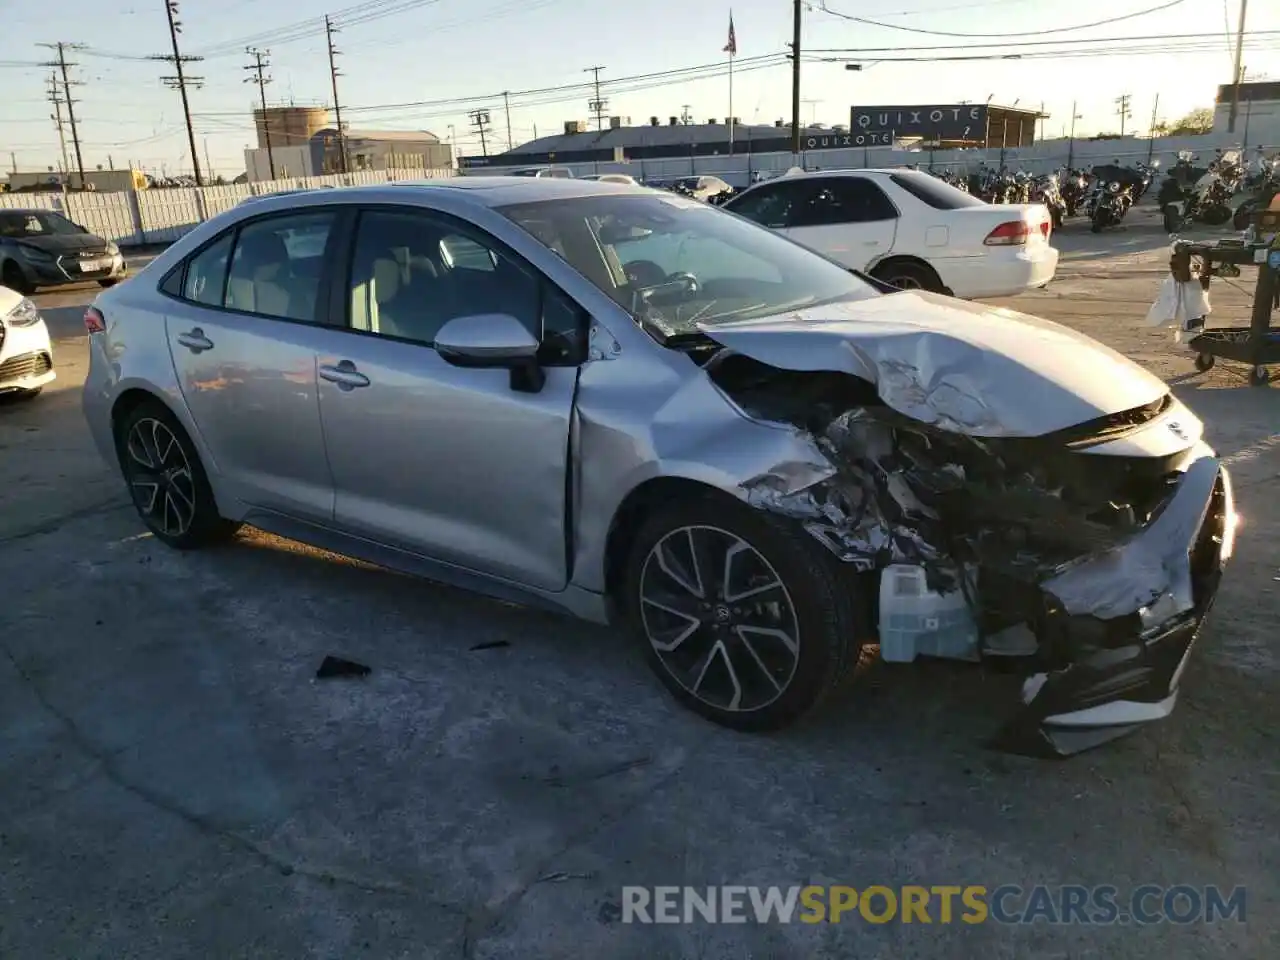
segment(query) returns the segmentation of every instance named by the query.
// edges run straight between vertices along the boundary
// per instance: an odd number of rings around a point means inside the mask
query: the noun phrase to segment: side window
[[[863,177],[840,177],[829,182],[833,197],[832,214],[839,218],[830,222],[845,223],[863,223],[897,219],[898,212],[881,188],[871,180]]]
[[[476,232],[462,230],[430,215],[374,210],[363,213],[359,219],[350,279],[350,324],[352,328],[432,345],[442,325],[457,316],[496,313],[515,315],[533,334],[541,336],[539,280],[527,267]]]
[[[788,185],[780,184],[760,188],[753,190],[727,205],[728,210],[755,222],[770,227],[781,227],[785,225],[790,207]]]
[[[306,321],[315,321],[321,283],[321,270],[324,252],[333,223],[334,213],[325,212],[288,215],[251,222],[239,231],[229,268],[224,305],[230,309],[269,317]]]
[[[587,327],[585,314],[579,306],[547,282],[543,287],[541,348],[538,357],[540,363],[547,366],[558,365],[572,365],[584,361],[586,353]]]
[[[231,231],[196,255],[189,261],[181,294],[182,298],[198,304],[219,307],[223,305],[224,288],[228,261],[235,231]]]

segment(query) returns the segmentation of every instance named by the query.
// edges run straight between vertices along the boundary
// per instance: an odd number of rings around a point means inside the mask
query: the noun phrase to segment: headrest
[[[287,263],[289,259],[288,248],[280,234],[268,231],[251,230],[244,232],[238,243],[238,255],[236,259],[241,261],[242,268],[255,272],[266,265],[279,266]]]
[[[401,265],[394,259],[378,259],[373,262],[372,269],[372,282],[375,302],[380,305],[386,303],[396,296],[400,288],[401,278]]]

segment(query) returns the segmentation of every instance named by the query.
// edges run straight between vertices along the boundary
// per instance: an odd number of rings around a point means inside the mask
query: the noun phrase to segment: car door
[[[578,322],[577,314],[539,274],[482,231],[445,215],[402,208],[368,208],[360,213],[349,257],[350,271],[334,309],[348,325],[340,335],[331,336],[318,357],[321,418],[335,484],[335,522],[346,531],[474,571],[543,589],[562,589],[567,582],[566,498],[570,427],[579,360],[556,347]],[[446,322],[460,315],[513,315],[544,340],[540,366],[546,380],[534,391],[510,369],[457,366],[434,349],[435,336]]]
[[[329,521],[333,508],[333,491],[319,418],[314,344],[320,307],[321,270],[326,246],[335,240],[335,213],[311,210],[259,218],[229,230],[202,247],[163,281],[161,289],[171,298],[165,314],[167,334],[181,392],[200,436],[231,494],[248,504],[310,519]]]
[[[881,189],[869,178],[858,176],[805,178],[798,181],[805,189],[796,196],[789,209],[786,227],[782,231],[785,235],[851,268],[863,270],[890,252],[893,247],[899,213]]]

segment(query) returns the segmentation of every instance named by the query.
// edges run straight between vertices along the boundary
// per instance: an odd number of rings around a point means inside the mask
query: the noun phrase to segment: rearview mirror
[[[434,346],[443,359],[460,366],[491,367],[509,367],[527,363],[535,359],[540,343],[516,317],[506,314],[476,314],[456,317],[445,323],[436,335]]]

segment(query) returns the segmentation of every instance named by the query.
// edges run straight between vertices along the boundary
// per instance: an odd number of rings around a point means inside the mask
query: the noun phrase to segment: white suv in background
[[[1047,208],[1038,204],[990,205],[928,174],[908,169],[794,173],[754,186],[728,202],[724,208],[777,231],[844,265],[903,288],[922,288],[968,299],[1015,295],[1047,284],[1055,275],[1059,252],[1049,242],[1053,224]]]

